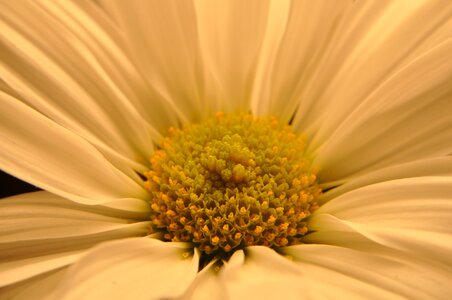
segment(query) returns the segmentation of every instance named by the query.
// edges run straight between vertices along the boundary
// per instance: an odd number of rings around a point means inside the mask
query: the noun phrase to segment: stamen
[[[151,208],[152,232],[163,231],[163,238],[168,241],[192,242],[203,252],[207,254],[231,251],[253,245],[262,245],[270,247],[281,247],[300,243],[300,238],[308,231],[306,219],[317,207],[316,199],[322,191],[317,184],[315,172],[305,148],[305,138],[294,134],[291,127],[280,123],[276,118],[259,118],[246,114],[231,114],[217,113],[215,117],[198,124],[188,125],[181,130],[173,128],[169,129],[169,136],[164,138],[150,159],[151,167],[145,174],[147,180],[145,185],[151,196],[150,204]]]

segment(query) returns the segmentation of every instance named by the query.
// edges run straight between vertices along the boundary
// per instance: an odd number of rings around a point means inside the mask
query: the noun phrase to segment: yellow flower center
[[[150,159],[151,165],[150,170],[145,173],[147,180],[145,185],[150,194],[152,232],[162,231],[164,240],[190,242],[194,243],[199,250],[207,254],[223,253],[253,245],[262,245],[270,247],[280,247],[300,243],[300,238],[307,232],[306,219],[317,207],[316,199],[322,192],[316,181],[316,176],[306,151],[304,138],[293,133],[292,128],[279,122],[274,118],[259,118],[246,114],[236,114],[226,115],[218,112],[215,117],[198,124],[189,125],[181,129],[170,128],[169,137],[163,139]]]

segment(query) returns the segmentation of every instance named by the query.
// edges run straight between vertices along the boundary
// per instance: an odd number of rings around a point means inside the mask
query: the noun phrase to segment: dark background
[[[12,176],[8,174],[1,171],[0,172],[0,198],[2,198],[23,193],[40,190],[39,189]]]

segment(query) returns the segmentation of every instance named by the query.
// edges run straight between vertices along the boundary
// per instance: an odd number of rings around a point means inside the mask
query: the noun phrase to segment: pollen
[[[224,253],[254,245],[260,245],[276,248],[300,243],[300,238],[308,232],[307,219],[318,206],[316,200],[321,193],[312,163],[312,159],[306,149],[306,140],[303,136],[295,134],[291,126],[283,124],[273,117],[255,117],[249,114],[233,114],[217,113],[214,117],[197,124],[190,124],[180,129],[171,128],[167,136],[160,143],[150,159],[150,170],[144,174],[147,179],[144,186],[150,194],[152,232],[162,232],[163,239],[168,241],[193,243],[202,253],[211,254]]]

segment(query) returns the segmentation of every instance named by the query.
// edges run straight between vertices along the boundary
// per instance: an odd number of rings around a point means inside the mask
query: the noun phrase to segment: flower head
[[[151,170],[145,173],[147,180],[144,185],[150,193],[152,232],[164,231],[163,239],[169,241],[193,242],[199,250],[207,254],[216,253],[220,255],[248,246],[259,245],[270,247],[280,247],[300,243],[300,238],[308,231],[306,219],[318,207],[316,200],[321,192],[306,153],[304,139],[295,135],[287,125],[282,125],[274,118],[254,118],[250,115],[225,115],[221,113],[214,118],[197,125],[190,125],[181,131],[171,130],[172,136],[163,140],[159,149],[154,152],[151,160]]]
[[[394,1],[46,1],[2,1],[0,12],[0,168],[45,190],[0,200],[0,297],[18,299],[40,298],[57,299],[231,299],[376,298],[445,299],[450,295],[452,231],[452,101],[452,2],[444,0]]]

